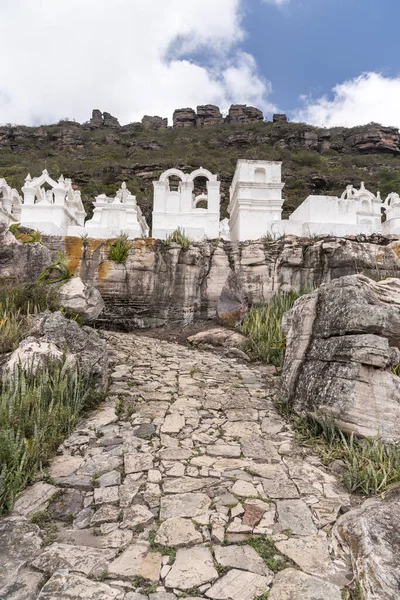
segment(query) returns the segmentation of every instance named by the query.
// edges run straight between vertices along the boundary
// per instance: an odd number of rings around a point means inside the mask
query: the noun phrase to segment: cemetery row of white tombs
[[[239,159],[230,189],[229,219],[220,220],[220,183],[217,176],[202,167],[188,174],[176,169],[170,169],[162,173],[158,181],[153,181],[154,197],[152,221],[152,238],[164,239],[178,228],[194,241],[219,238],[234,241],[254,240],[269,235],[273,238],[286,234],[308,237],[316,235],[330,235],[339,236],[380,233],[388,235],[400,235],[400,196],[393,192],[385,199],[366,190],[362,182],[359,190],[349,184],[341,197],[311,195],[286,219],[282,220],[282,192],[284,185],[281,181],[281,162]],[[137,202],[123,182],[113,199],[103,194],[95,197],[93,217],[85,222],[86,215],[79,191],[75,189],[70,179],[61,177],[55,182],[45,169],[37,179],[28,175],[22,188],[22,196],[8,185],[5,179],[0,179],[0,221],[9,225],[17,223],[49,235],[70,236],[87,235],[91,238],[108,239],[126,233],[130,239],[149,237],[149,228]],[[198,180],[204,183],[199,192]]]

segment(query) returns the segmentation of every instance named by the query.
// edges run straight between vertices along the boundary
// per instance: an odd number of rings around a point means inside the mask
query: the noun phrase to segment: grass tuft
[[[165,245],[168,245],[172,243],[175,243],[179,245],[183,248],[186,249],[190,247],[192,243],[192,239],[184,233],[184,230],[178,227],[175,231],[168,235],[164,242]]]
[[[122,233],[113,241],[108,243],[108,247],[107,251],[108,259],[113,261],[117,263],[123,263],[127,260],[129,253],[131,245],[128,241],[128,236],[126,233]]]
[[[243,349],[252,359],[274,365],[281,368],[283,365],[286,343],[286,339],[283,333],[281,324],[284,313],[291,309],[294,303],[304,292],[299,293],[292,291],[279,293],[272,297],[268,305],[264,304],[253,307],[245,317],[238,328],[241,333],[248,337],[248,341],[244,344]]]

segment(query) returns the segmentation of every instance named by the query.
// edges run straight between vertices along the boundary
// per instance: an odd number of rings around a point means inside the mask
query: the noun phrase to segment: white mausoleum
[[[86,214],[82,203],[80,191],[73,189],[71,179],[66,179],[61,175],[57,182],[51,178],[45,169],[39,177],[32,179],[29,174],[25,180],[25,184],[22,189],[24,199],[21,208],[21,225],[39,230],[44,234],[64,236],[68,234],[68,229],[72,226],[79,226],[83,227]]]
[[[161,174],[159,180],[153,182],[154,190],[152,238],[164,239],[178,228],[195,241],[207,238],[212,239],[219,238],[220,199],[220,183],[215,175],[201,167],[188,175],[177,169],[170,169]],[[206,179],[206,192],[195,195],[195,180],[200,177]],[[177,186],[173,186],[171,178],[177,179]],[[200,203],[206,206],[199,207]]]
[[[146,220],[142,214],[141,209],[137,205],[136,197],[127,188],[124,181],[117,192],[115,198],[109,198],[104,194],[100,195],[95,198],[93,215],[92,219],[86,221],[84,228],[69,228],[69,235],[86,234],[91,238],[104,239],[117,237],[122,233],[126,233],[129,239],[148,237],[149,231]]]
[[[284,185],[281,181],[281,162],[239,159],[237,163],[236,169],[230,189],[230,202],[228,208],[230,216],[229,223],[231,241],[241,241],[253,239],[258,239],[271,230],[272,223],[281,220],[282,208],[283,203],[282,192]]]
[[[5,223],[9,225],[20,222],[21,212],[22,198],[15,189],[13,189],[9,186],[4,178],[0,178],[0,223]]]

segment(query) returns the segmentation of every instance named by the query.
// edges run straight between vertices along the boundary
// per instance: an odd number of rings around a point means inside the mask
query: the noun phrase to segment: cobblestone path
[[[344,558],[331,552],[331,531],[341,507],[349,504],[349,497],[333,475],[326,472],[315,456],[296,446],[291,431],[272,406],[278,380],[257,367],[205,352],[132,334],[107,334],[113,370],[108,401],[66,440],[50,469],[50,483],[36,483],[19,498],[12,516],[0,522],[3,591],[0,597],[10,599],[173,600],[177,598],[233,600],[341,600],[341,589],[348,579]]]

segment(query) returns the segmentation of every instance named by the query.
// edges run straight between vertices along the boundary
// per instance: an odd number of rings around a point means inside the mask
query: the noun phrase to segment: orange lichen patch
[[[392,242],[394,243],[390,244],[390,248],[392,249],[395,254],[397,258],[400,258],[400,243],[398,242]]]
[[[42,238],[40,234],[39,233],[36,240],[32,234],[28,233],[15,232],[14,237],[18,240],[24,243],[32,243],[36,241],[40,242]]]
[[[383,262],[383,260],[384,254],[382,252],[378,252],[376,256],[377,263],[378,262]]]
[[[90,239],[88,240],[89,244],[89,249],[90,253],[91,253],[97,249],[100,245],[104,243],[104,240],[98,239]]]
[[[98,271],[98,279],[99,281],[105,278],[108,274],[111,268],[111,261],[105,260],[99,264]]]
[[[65,255],[67,259],[67,265],[71,272],[75,274],[79,265],[79,263],[82,257],[82,252],[83,246],[81,237],[69,236],[65,236],[64,241]]]
[[[133,246],[135,249],[139,249],[139,250],[147,247],[151,247],[155,245],[156,243],[156,239],[154,238],[145,238],[143,239],[138,239],[133,242]]]

